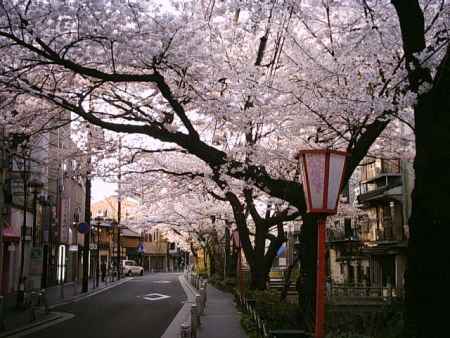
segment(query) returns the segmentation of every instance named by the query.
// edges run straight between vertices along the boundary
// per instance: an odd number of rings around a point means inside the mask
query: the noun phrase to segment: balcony
[[[401,167],[400,160],[396,159],[381,159],[377,159],[369,160],[365,162],[362,166],[361,171],[361,177],[362,181],[367,181],[374,180],[382,176],[397,175],[401,175]]]
[[[401,199],[402,195],[402,186],[401,181],[391,181],[390,183],[387,179],[385,185],[380,185],[372,186],[371,188],[361,189],[362,192],[357,196],[358,204],[362,205],[376,200]]]
[[[155,255],[166,255],[167,253],[167,242],[163,241],[156,241],[152,242],[144,242],[144,254]]]

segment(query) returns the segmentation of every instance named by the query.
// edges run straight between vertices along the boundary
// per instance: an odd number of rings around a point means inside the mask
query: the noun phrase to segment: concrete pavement
[[[240,324],[240,316],[235,305],[233,297],[231,294],[223,292],[208,284],[207,291],[208,296],[204,315],[201,320],[201,325],[198,338],[247,338],[247,336]]]
[[[40,308],[33,312],[32,308],[16,309],[16,294],[6,296],[4,307],[4,323],[3,331],[0,330],[0,338],[10,333],[22,330],[26,327],[33,327],[51,320],[55,319],[54,313],[45,313],[44,309]],[[132,278],[125,277],[120,280],[112,282],[104,282],[100,281],[98,286],[94,288],[93,279],[89,281],[88,293],[81,293],[81,284],[72,282],[50,287],[46,289],[46,301],[50,310],[60,305],[75,302],[84,298],[89,297],[126,282]]]

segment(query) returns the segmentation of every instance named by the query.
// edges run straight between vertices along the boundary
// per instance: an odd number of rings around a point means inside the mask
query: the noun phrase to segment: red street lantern
[[[301,176],[307,203],[308,212],[316,214],[335,214],[337,208],[338,196],[342,187],[343,179],[343,175],[348,154],[347,152],[325,149],[323,150],[304,150],[299,152],[299,157],[301,172]]]
[[[348,153],[341,151],[326,149],[321,150],[304,150],[299,152],[300,174],[304,190],[308,213],[317,214],[319,218],[317,233],[316,299],[315,316],[315,338],[323,338],[325,335],[325,309],[326,291],[325,287],[326,277],[325,248],[326,220],[326,216],[335,214],[337,207],[339,194],[342,188],[343,180]]]

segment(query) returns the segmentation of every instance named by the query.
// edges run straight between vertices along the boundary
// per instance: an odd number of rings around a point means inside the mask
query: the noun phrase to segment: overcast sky
[[[92,184],[91,195],[92,193],[92,202],[95,202],[103,199],[107,197],[115,194],[116,192],[117,185],[114,183],[108,183],[103,181],[103,180],[96,178],[94,178]]]

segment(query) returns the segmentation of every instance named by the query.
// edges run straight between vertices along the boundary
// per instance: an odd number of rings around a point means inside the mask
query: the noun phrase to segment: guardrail
[[[239,295],[239,301],[241,309],[247,314],[248,314],[254,323],[257,329],[256,333],[258,338],[287,338],[291,337],[302,338],[308,338],[313,337],[313,335],[302,330],[269,330],[267,325],[265,321],[260,317],[256,310],[256,301],[253,299],[249,299],[242,295]]]
[[[189,271],[185,271],[184,275],[186,280],[191,286],[195,288],[197,292],[195,296],[195,300],[191,306],[190,313],[190,321],[189,319],[181,325],[180,332],[181,338],[197,338],[198,331],[201,325],[201,315],[203,315],[206,306],[207,296],[206,287],[207,289],[207,280],[203,278],[197,274]]]

